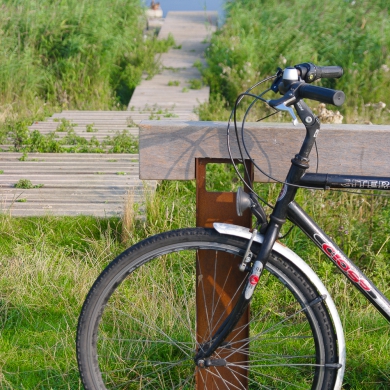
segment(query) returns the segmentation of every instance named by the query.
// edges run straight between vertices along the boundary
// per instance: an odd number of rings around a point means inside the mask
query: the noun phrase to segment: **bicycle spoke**
[[[204,366],[195,364],[194,358],[201,346],[197,342],[207,343],[227,317],[242,291],[245,280],[245,274],[239,279],[235,279],[237,286],[230,290],[230,278],[246,242],[239,248],[232,245],[207,243],[203,246],[182,240],[178,236],[176,249],[172,244],[167,251],[159,240],[155,240],[157,250],[150,259],[156,259],[142,266],[128,266],[119,268],[125,273],[131,270],[130,274],[111,280],[123,280],[121,284],[101,289],[105,292],[110,291],[107,298],[98,298],[102,308],[93,310],[91,315],[96,315],[98,327],[90,329],[85,335],[94,335],[95,355],[99,374],[95,387],[111,389],[160,389],[195,390],[196,386],[211,386],[217,390],[242,390],[248,387],[257,389],[310,388],[315,379],[316,372],[327,370],[326,366],[319,364],[315,337],[321,337],[314,333],[307,317],[313,317],[313,324],[323,319],[322,315],[314,316],[315,308],[307,309],[311,304],[301,306],[301,302],[314,302],[312,298],[301,297],[301,279],[292,275],[297,281],[295,285],[283,272],[279,279],[277,257],[270,260],[253,297],[249,310],[250,318],[247,323],[237,326],[211,356],[205,358]],[[196,299],[204,312],[201,328],[197,322]],[[207,251],[206,261],[199,264],[198,251]],[[148,262],[144,254],[141,261]],[[194,249],[189,250],[186,245]]]

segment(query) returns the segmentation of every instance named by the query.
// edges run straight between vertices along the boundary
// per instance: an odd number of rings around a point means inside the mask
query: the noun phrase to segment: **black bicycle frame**
[[[390,190],[390,177],[384,177],[311,173],[306,173],[308,166],[308,158],[312,146],[319,131],[320,125],[317,119],[302,101],[299,107],[295,107],[299,116],[303,119],[312,114],[316,122],[311,126],[306,126],[307,131],[305,140],[299,153],[292,161],[291,167],[273,212],[270,218],[270,225],[273,220],[278,220],[282,223],[286,217],[301,229],[322,251],[352,283],[377,309],[390,323],[390,302],[342,250],[319,227],[294,200],[298,186],[315,188],[330,189],[334,188],[353,189]],[[271,230],[278,231],[281,229],[270,226]],[[264,256],[261,261],[267,260]]]
[[[214,351],[218,348],[238,322],[250,301],[253,293],[259,280],[283,225],[288,219],[300,228],[325,254],[353,284],[378,310],[390,323],[390,302],[365,275],[321,229],[294,200],[298,187],[307,187],[327,189],[336,188],[349,188],[390,190],[390,177],[378,177],[305,173],[309,166],[309,156],[320,129],[320,122],[307,105],[301,100],[293,105],[306,128],[306,136],[299,153],[291,160],[292,164],[273,211],[270,216],[269,221],[262,244],[247,278],[244,289],[232,311],[213,336],[211,341],[200,348],[194,359],[197,365],[203,364],[205,359],[211,356]]]
[[[289,204],[287,215],[289,219],[302,230],[315,245],[318,246],[325,255],[332,260],[337,267],[352,283],[377,309],[390,323],[390,302],[378,289],[373,283],[333,241],[330,237],[326,235],[295,201]]]
[[[390,190],[390,177],[363,176],[349,175],[343,175],[312,173],[306,173],[299,181],[299,185],[306,187],[310,187],[326,189],[336,188],[355,189],[384,190]]]

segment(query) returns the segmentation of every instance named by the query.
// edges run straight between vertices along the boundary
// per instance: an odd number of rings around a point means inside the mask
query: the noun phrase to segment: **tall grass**
[[[204,76],[212,91],[211,108],[203,107],[206,116],[209,120],[214,109],[221,111],[221,103],[230,108],[238,94],[264,77],[275,73],[278,66],[282,68],[304,62],[312,62],[318,65],[342,65],[345,71],[344,76],[338,80],[322,80],[322,86],[344,90],[347,99],[340,111],[349,123],[369,121],[380,124],[389,120],[388,110],[374,105],[382,101],[389,106],[388,92],[390,88],[390,46],[389,3],[383,0],[361,0],[357,1],[345,0],[324,1],[250,0],[237,0],[226,3],[227,13],[226,23],[213,37],[207,53],[208,68],[204,70]]]
[[[74,340],[78,314],[85,296],[96,277],[113,258],[127,247],[150,235],[175,228],[195,225],[195,182],[166,182],[160,185],[155,196],[147,201],[145,219],[132,220],[136,211],[127,210],[129,219],[99,219],[91,217],[78,217],[12,218],[0,215],[0,262],[3,270],[0,277],[1,298],[0,303],[0,358],[1,364],[0,387],[12,389],[39,389],[43,388],[76,389],[80,386],[76,365]],[[390,349],[388,324],[351,285],[318,250],[308,243],[307,238],[295,228],[283,242],[294,250],[316,270],[335,300],[344,324],[347,341],[347,368],[344,389],[388,389]],[[388,297],[390,278],[388,262],[390,250],[390,217],[388,207],[388,199],[322,192],[301,191],[298,198],[299,202],[359,265]],[[258,191],[270,202],[274,202],[280,190],[279,185],[258,185]],[[218,179],[219,173],[213,168],[210,176]]]
[[[45,107],[85,109],[109,109],[127,104],[135,87],[140,81],[143,74],[151,76],[158,71],[158,65],[155,59],[155,54],[167,49],[173,40],[158,40],[151,36],[145,37],[143,31],[147,23],[139,0],[102,0],[97,2],[89,0],[33,1],[7,0],[2,2],[0,16],[1,47],[0,52],[0,113],[5,117],[11,113],[29,115],[44,111]]]
[[[0,389],[76,389],[81,388],[77,367],[75,352],[75,335],[78,317],[84,298],[98,275],[110,261],[127,247],[150,235],[186,224],[194,225],[195,217],[193,198],[192,183],[182,186],[175,183],[166,182],[161,185],[156,198],[147,200],[146,209],[146,219],[131,220],[138,210],[127,210],[127,219],[119,220],[118,218],[102,219],[91,217],[67,217],[13,218],[0,214],[0,265],[3,269],[0,278]]]

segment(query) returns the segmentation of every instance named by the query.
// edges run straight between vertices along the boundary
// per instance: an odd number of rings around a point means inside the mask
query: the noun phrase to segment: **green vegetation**
[[[168,109],[154,108],[153,107],[152,111],[149,116],[149,120],[159,120],[162,118],[174,118],[178,117],[178,115],[171,112]]]
[[[73,127],[77,126],[65,119],[62,119],[56,130],[46,135],[42,134],[37,130],[29,131],[28,126],[29,121],[6,121],[5,126],[5,133],[12,144],[9,151],[24,152],[20,160],[25,161],[29,153],[35,152],[46,153],[138,153],[138,139],[125,130],[121,132],[117,131],[114,136],[108,136],[101,142],[94,137],[89,140],[76,134]],[[62,138],[58,138],[59,134],[67,133]],[[91,127],[93,132],[95,130]]]
[[[94,128],[94,124],[87,124],[86,127],[86,132],[97,132],[97,129]]]
[[[197,90],[201,89],[203,85],[201,80],[199,79],[190,79],[189,82],[190,89],[194,89]]]
[[[180,81],[176,80],[172,80],[174,81],[169,81],[168,84],[168,86],[178,86],[180,85]]]
[[[220,103],[229,112],[238,94],[244,91],[256,82],[275,73],[278,66],[284,67],[304,62],[312,62],[319,65],[342,65],[345,72],[344,76],[338,80],[322,80],[322,86],[344,90],[347,98],[346,103],[339,109],[345,118],[343,123],[350,123],[370,121],[377,124],[389,122],[389,111],[377,103],[383,102],[389,106],[388,93],[390,86],[390,31],[388,2],[381,0],[364,0],[360,1],[340,0],[325,2],[318,0],[311,1],[238,0],[226,3],[228,15],[226,23],[212,38],[207,54],[208,68],[203,70],[204,78],[212,90],[211,107],[202,107],[201,116],[209,120],[215,108],[220,111]],[[227,114],[219,113],[218,120],[226,119]]]
[[[31,181],[27,179],[21,179],[13,186],[16,188],[26,189],[41,188],[43,187],[43,184],[41,184],[33,185]]]
[[[76,128],[77,124],[72,123],[64,118],[61,118],[60,120],[60,124],[57,126],[56,131],[59,132],[65,132],[72,131],[75,126]]]
[[[143,73],[150,77],[158,72],[159,66],[155,59],[156,53],[165,51],[174,44],[173,39],[158,40],[153,36],[144,37],[143,30],[147,24],[139,0],[103,0],[98,2],[90,0],[83,1],[71,0],[56,2],[48,0],[22,2],[18,0],[8,0],[2,3],[0,19],[2,49],[0,53],[0,119],[9,118],[37,118],[46,116],[54,110],[69,109],[120,109],[127,104],[135,87],[140,81]]]

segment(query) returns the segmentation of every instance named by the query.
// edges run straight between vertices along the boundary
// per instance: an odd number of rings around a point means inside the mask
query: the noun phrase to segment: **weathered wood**
[[[169,109],[159,114],[159,108],[150,104],[146,107],[143,107],[142,109],[122,111],[74,111],[70,110],[59,113],[53,114],[52,120],[59,120],[62,118],[73,120],[85,120],[89,123],[95,119],[100,121],[109,120],[111,124],[114,121],[120,121],[125,124],[127,119],[131,119],[135,121],[140,120],[147,120],[152,115],[160,115],[162,116],[169,113]],[[177,119],[188,120],[194,119],[194,114],[181,110],[175,110],[175,114],[179,117]]]
[[[90,132],[86,131],[86,128],[82,128],[78,127],[74,128],[74,133],[78,136],[82,137],[88,141],[92,139],[92,138],[96,139],[100,142],[106,141],[109,136],[111,139],[124,131],[128,134],[134,137],[138,138],[139,132],[139,128],[127,128],[123,127],[116,129],[106,130],[102,130],[94,126],[94,131]],[[59,140],[68,136],[68,132],[58,132],[56,126],[47,127],[39,126],[32,127],[31,125],[30,130],[38,130],[40,134],[47,135],[51,133],[56,132],[54,139]],[[11,141],[8,142],[11,143]]]
[[[21,161],[18,159],[24,155],[18,152],[10,152],[8,153],[1,154],[0,158],[1,164],[8,161],[16,164],[20,163],[25,164],[29,162],[31,163],[42,162],[60,162],[64,164],[66,163],[83,162],[90,162],[95,164],[98,162],[107,162],[116,163],[120,162],[124,163],[135,162],[139,159],[139,154],[123,154],[109,153],[105,154],[95,153],[70,154],[48,153],[28,153],[25,161]]]
[[[200,60],[204,63],[204,51],[208,45],[207,41],[216,28],[218,12],[169,12],[159,33],[159,38],[167,38],[171,33],[175,39],[176,47],[161,55],[162,72],[149,80],[143,80],[140,85],[136,88],[129,104],[129,108],[141,109],[146,106],[155,106],[170,109],[175,113],[182,111],[190,113],[201,103],[207,102],[209,98],[209,87],[205,86],[199,89],[190,89],[190,79],[202,79],[199,70],[193,67],[194,63]],[[169,86],[169,81],[176,81],[181,83],[177,86]]]
[[[0,176],[0,213],[6,213],[15,216],[39,216],[47,214],[56,215],[92,215],[102,217],[122,214],[124,206],[130,197],[130,202],[143,203],[148,195],[155,191],[156,181],[144,183],[138,178],[139,165],[138,154],[61,154],[29,153],[25,162],[21,161],[22,153],[1,153],[0,158],[0,168],[2,172]],[[28,189],[14,188],[21,178],[30,180],[32,185],[37,187]]]
[[[217,122],[185,122],[143,121],[140,125],[140,178],[145,180],[156,179],[187,180],[195,178],[195,158],[205,157],[218,158],[228,158],[226,130],[228,124]],[[317,141],[319,153],[319,173],[390,176],[390,126],[368,125],[322,125]],[[294,126],[289,124],[261,123],[248,123],[245,127],[245,141],[249,152],[256,163],[268,174],[283,181],[290,166],[290,161],[299,150],[305,135],[305,129],[303,125]],[[233,157],[239,158],[238,150],[233,127],[230,131]],[[316,172],[316,152],[312,151],[310,172]],[[266,182],[270,179],[255,170],[255,181]]]
[[[55,114],[50,118],[48,118],[44,121],[38,121],[29,126],[30,131],[38,130],[42,134],[47,134],[56,132],[55,138],[61,139],[69,134],[65,131],[56,131],[62,125],[61,119],[65,119],[70,122],[70,128],[72,128],[75,134],[84,138],[89,141],[94,137],[100,142],[108,137],[112,137],[124,131],[137,138],[139,131],[137,125],[141,120],[150,119],[157,120],[161,119],[166,120],[194,120],[198,118],[193,112],[193,105],[191,102],[191,108],[185,111],[175,110],[175,113],[171,112],[168,107],[165,109],[151,107],[145,110],[131,111],[65,111]],[[8,150],[8,147],[1,147],[1,149]],[[92,126],[92,131],[87,127]],[[172,102],[172,106],[175,106],[175,102]],[[148,106],[145,101],[144,106]]]

